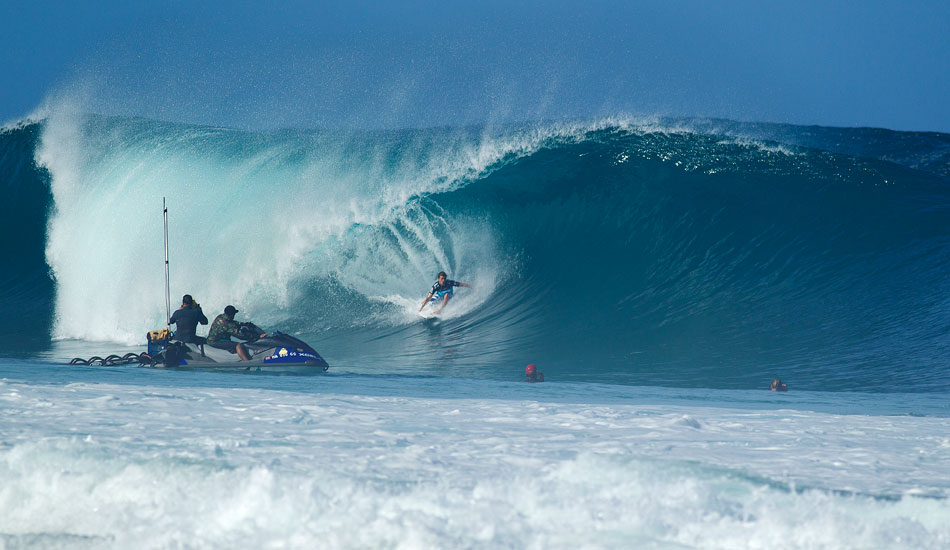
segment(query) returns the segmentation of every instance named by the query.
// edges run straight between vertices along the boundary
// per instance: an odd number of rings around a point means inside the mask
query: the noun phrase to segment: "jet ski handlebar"
[[[266,333],[261,328],[249,322],[241,323],[239,330],[240,334],[239,337],[244,340],[249,341],[254,341],[259,339],[261,334]]]

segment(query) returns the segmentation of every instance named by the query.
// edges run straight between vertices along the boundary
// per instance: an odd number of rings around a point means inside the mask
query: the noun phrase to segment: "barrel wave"
[[[172,295],[193,294],[211,314],[232,303],[257,323],[291,331],[309,338],[335,368],[508,379],[531,361],[555,379],[630,384],[731,388],[760,387],[777,375],[806,390],[943,391],[950,389],[950,180],[950,135],[687,120],[623,120],[375,132],[285,131],[262,133],[71,113],[6,129],[0,135],[6,202],[3,209],[5,239],[3,280],[2,354],[20,353],[16,343],[28,332],[38,348],[62,340],[137,343],[145,332],[164,323],[161,201],[168,197]],[[422,322],[415,313],[439,270],[477,287],[460,289],[439,322]]]

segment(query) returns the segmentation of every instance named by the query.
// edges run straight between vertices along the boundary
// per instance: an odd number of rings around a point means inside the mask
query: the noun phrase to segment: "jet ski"
[[[250,358],[246,361],[241,361],[237,354],[202,343],[186,342],[169,339],[155,354],[150,354],[152,359],[150,366],[182,370],[225,372],[240,372],[244,371],[265,373],[294,374],[320,374],[328,370],[329,365],[313,348],[298,338],[276,331],[263,338],[258,338],[264,331],[251,323],[244,323],[241,327],[241,338]],[[155,343],[152,332],[148,335],[150,351]]]

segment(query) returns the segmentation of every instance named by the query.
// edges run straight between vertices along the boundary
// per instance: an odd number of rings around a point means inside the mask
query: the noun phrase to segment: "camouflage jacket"
[[[228,318],[226,314],[219,314],[214,320],[211,325],[207,339],[207,343],[213,343],[221,341],[229,341],[231,336],[239,336],[241,324],[233,320]]]

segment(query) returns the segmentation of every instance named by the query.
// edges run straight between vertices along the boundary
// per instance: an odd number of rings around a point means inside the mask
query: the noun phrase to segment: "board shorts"
[[[225,341],[212,342],[207,344],[214,348],[227,350],[231,353],[236,353],[236,348],[238,343],[231,340]]]

